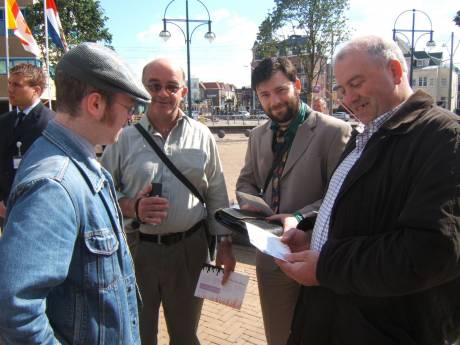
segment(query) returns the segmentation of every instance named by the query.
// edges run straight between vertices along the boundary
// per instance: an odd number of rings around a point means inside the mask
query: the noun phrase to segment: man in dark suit
[[[14,178],[16,170],[21,158],[34,141],[39,137],[50,119],[54,117],[54,112],[44,106],[40,99],[45,88],[46,80],[41,68],[28,64],[23,63],[17,65],[10,69],[10,76],[8,80],[8,95],[10,103],[17,108],[14,110],[0,115],[0,221],[5,217],[7,200]]]

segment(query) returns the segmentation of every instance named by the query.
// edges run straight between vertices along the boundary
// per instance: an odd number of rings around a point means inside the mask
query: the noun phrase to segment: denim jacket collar
[[[43,136],[61,149],[78,168],[82,175],[84,177],[94,194],[98,193],[102,188],[107,179],[106,175],[103,171],[103,168],[98,169],[98,167],[91,161],[91,157],[85,151],[81,144],[76,142],[66,133],[67,129],[58,124],[54,121],[50,121],[47,127],[43,132]]]

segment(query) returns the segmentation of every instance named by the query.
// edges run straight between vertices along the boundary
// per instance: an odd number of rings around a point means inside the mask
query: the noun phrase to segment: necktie
[[[274,212],[278,213],[279,204],[280,200],[280,179],[284,169],[285,163],[286,163],[289,151],[289,146],[286,146],[286,136],[285,138],[286,129],[278,129],[275,135],[275,160],[277,163],[273,170],[272,181],[272,192],[271,207]]]
[[[16,117],[15,127],[18,127],[21,123],[26,115],[23,111],[17,113],[17,119]]]

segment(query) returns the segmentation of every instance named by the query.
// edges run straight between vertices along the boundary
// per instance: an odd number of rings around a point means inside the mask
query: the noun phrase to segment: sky
[[[217,81],[231,83],[238,87],[250,86],[250,65],[252,57],[251,49],[254,43],[260,24],[274,7],[274,0],[202,0],[209,12],[212,23],[212,30],[216,35],[215,42],[209,43],[204,37],[208,26],[198,27],[192,34],[190,48],[191,75],[203,81]],[[140,77],[143,66],[153,59],[160,57],[169,57],[179,62],[186,69],[187,63],[185,38],[180,29],[167,23],[167,30],[171,32],[171,37],[166,43],[158,36],[163,27],[163,19],[167,5],[171,2],[166,13],[166,19],[185,19],[185,0],[131,0],[128,7],[125,0],[100,0],[100,4],[108,20],[106,24],[113,36],[112,45],[119,54],[128,62],[135,73]],[[412,9],[416,9],[415,30],[429,30],[431,26],[427,16],[420,11],[426,13],[431,20],[436,46],[431,52],[444,51],[444,59],[449,59],[451,32],[454,32],[454,51],[460,40],[460,27],[454,24],[453,19],[460,8],[460,3],[454,0],[385,0],[378,7],[374,1],[364,0],[350,0],[350,8],[346,13],[352,37],[368,34],[376,34],[392,39],[392,28],[403,30],[412,28]],[[198,0],[189,0],[189,19],[207,20],[207,11]],[[417,50],[423,50],[429,35],[416,34]],[[454,56],[454,62],[460,68],[460,46]],[[196,27],[197,23],[190,23],[190,33]],[[176,22],[181,28],[185,31],[185,23]],[[409,38],[411,33],[405,33]]]

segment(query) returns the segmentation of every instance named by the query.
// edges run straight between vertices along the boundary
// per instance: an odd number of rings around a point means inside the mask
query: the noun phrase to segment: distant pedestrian
[[[317,111],[324,114],[329,114],[327,103],[325,99],[321,97],[315,97],[313,101],[313,110]]]

